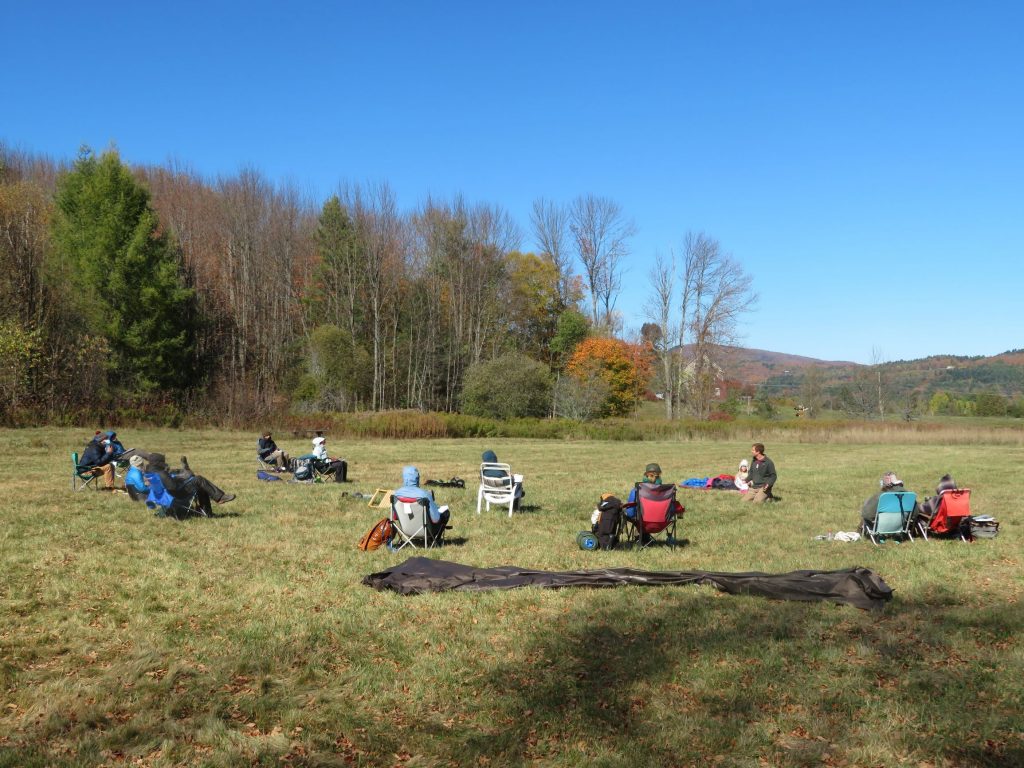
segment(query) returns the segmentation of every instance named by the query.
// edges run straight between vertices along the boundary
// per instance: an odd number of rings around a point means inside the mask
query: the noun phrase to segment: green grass
[[[260,483],[254,477],[254,433],[126,431],[126,444],[188,457],[193,468],[239,496],[219,519],[179,522],[157,518],[124,496],[68,490],[68,452],[80,448],[83,430],[36,429],[0,432],[19,457],[0,466],[3,513],[0,609],[0,766],[325,766],[329,765],[782,766],[1018,766],[1024,764],[1024,678],[1021,528],[1015,476],[1024,459],[1020,445],[902,443],[771,442],[767,450],[779,469],[781,504],[752,508],[725,492],[684,492],[686,549],[583,553],[574,542],[602,491],[624,492],[648,461],[659,461],[668,480],[730,472],[749,451],[749,442],[577,442],[546,440],[329,441],[350,463],[351,484]],[[456,543],[434,556],[481,566],[508,564],[551,569],[631,566],[655,570],[780,571],[870,566],[895,589],[895,598],[881,615],[829,604],[788,603],[724,595],[704,587],[505,592],[401,597],[361,587],[362,576],[402,561],[409,553],[358,552],[354,544],[382,513],[340,492],[397,486],[401,465],[416,462],[425,477],[473,479],[480,452],[489,446],[526,476],[528,510],[514,517],[475,514],[475,482],[467,490],[439,489],[439,502],[451,504]],[[855,529],[859,507],[887,468],[897,470],[913,490],[929,493],[946,470],[972,489],[973,510],[1001,519],[1000,538],[968,545],[944,541],[882,545],[814,541],[819,532]],[[308,442],[280,440],[286,451],[303,452]]]

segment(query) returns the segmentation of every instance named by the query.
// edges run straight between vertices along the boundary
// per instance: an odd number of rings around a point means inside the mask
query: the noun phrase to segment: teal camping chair
[[[71,457],[73,465],[73,473],[71,479],[71,487],[73,491],[80,491],[87,487],[97,479],[98,475],[93,473],[92,468],[83,466],[79,464],[79,456],[78,452],[72,452]],[[94,490],[98,490],[99,485],[93,485]]]
[[[880,495],[877,505],[875,520],[871,523],[864,521],[862,525],[862,533],[874,543],[878,544],[888,538],[896,538],[902,540],[913,540],[909,530],[913,520],[916,503],[916,494],[912,492],[887,492]]]

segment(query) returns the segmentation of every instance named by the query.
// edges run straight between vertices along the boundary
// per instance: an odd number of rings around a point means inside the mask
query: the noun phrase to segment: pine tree
[[[78,313],[87,332],[102,335],[109,341],[112,352],[111,369],[118,384],[143,395],[162,390],[182,390],[194,382],[194,292],[184,284],[176,248],[168,235],[162,231],[146,190],[112,150],[97,158],[84,148],[74,167],[59,183],[53,233],[54,247],[76,287]]]

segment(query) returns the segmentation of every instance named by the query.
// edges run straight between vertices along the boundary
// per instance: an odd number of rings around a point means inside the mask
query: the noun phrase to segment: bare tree
[[[543,255],[549,258],[557,270],[559,296],[563,306],[571,306],[575,303],[577,294],[568,243],[569,237],[569,214],[565,207],[540,197],[532,203],[531,221],[536,241]]]
[[[659,253],[655,258],[655,265],[649,275],[649,281],[655,297],[655,303],[649,306],[647,318],[658,326],[660,333],[657,337],[651,339],[652,348],[661,366],[664,390],[663,394],[667,419],[672,420],[675,394],[674,358],[680,355],[675,343],[678,337],[673,316],[673,300],[676,288],[676,262],[674,257],[667,260]]]
[[[738,319],[757,300],[749,285],[749,278],[737,261],[723,251],[718,241],[702,233],[695,234],[691,232],[684,239],[681,312],[679,318],[680,349],[688,349],[689,355],[678,355],[676,385],[679,398],[685,397],[689,411],[700,419],[709,415],[721,348],[735,343]]]
[[[574,237],[578,255],[583,267],[591,299],[592,319],[595,325],[610,326],[613,322],[613,311],[621,285],[620,263],[629,252],[628,241],[637,231],[632,221],[626,219],[620,205],[609,198],[587,195],[578,197],[572,203],[569,216],[570,229]]]

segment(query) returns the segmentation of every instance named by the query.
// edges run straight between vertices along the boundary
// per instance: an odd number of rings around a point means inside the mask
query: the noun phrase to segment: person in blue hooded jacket
[[[403,486],[393,492],[395,496],[407,499],[428,499],[429,534],[433,537],[437,537],[445,528],[451,515],[447,508],[442,509],[438,507],[432,493],[420,487],[420,472],[415,466],[405,466],[402,471]]]

